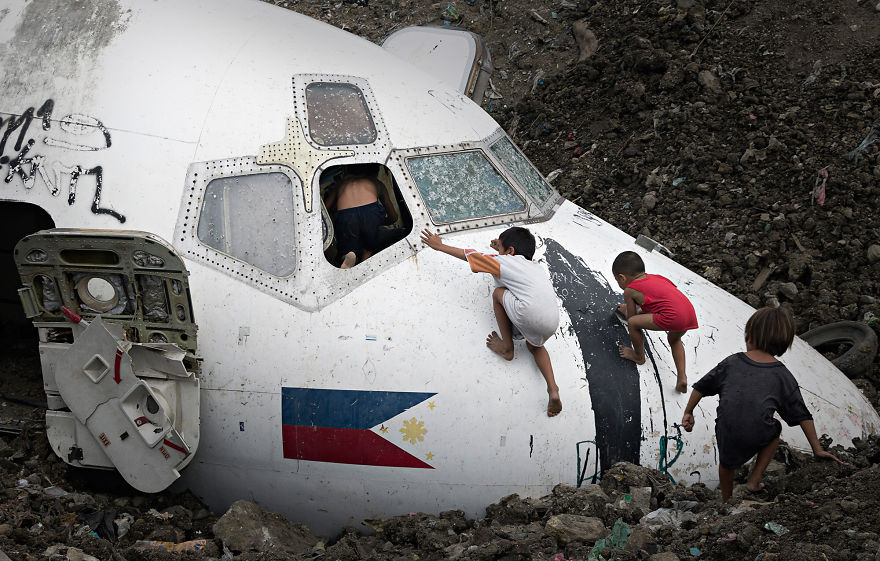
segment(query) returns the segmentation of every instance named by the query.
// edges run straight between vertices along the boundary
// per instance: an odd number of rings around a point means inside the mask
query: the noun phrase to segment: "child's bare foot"
[[[511,344],[507,343],[498,335],[495,330],[488,335],[486,342],[486,346],[506,360],[511,361],[514,357],[514,351]]]
[[[549,392],[549,399],[548,403],[547,412],[548,417],[553,417],[557,415],[561,412],[562,408],[562,403],[559,397],[558,390],[553,392]]]
[[[677,392],[682,393],[687,393],[687,380],[686,376],[684,377],[678,377],[675,388]]]
[[[637,356],[633,348],[619,345],[619,356],[632,361],[639,365],[644,364],[646,360],[644,356],[640,358]]]
[[[617,308],[617,312],[623,315],[625,319],[627,310],[626,309],[626,304],[620,304]]]
[[[352,250],[346,254],[340,267],[342,269],[347,269],[352,268],[356,264],[357,258],[356,254]]]

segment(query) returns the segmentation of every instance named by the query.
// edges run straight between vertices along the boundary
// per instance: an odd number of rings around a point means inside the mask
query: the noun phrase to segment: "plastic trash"
[[[702,552],[699,548],[695,547],[691,547],[689,550],[690,554],[695,557],[699,557],[702,553]]]
[[[786,527],[771,521],[772,522],[767,522],[764,526],[764,528],[775,533],[777,535],[781,536],[786,534],[790,532]]]
[[[847,154],[847,158],[852,161],[854,165],[858,166],[860,155],[866,148],[877,141],[878,137],[880,137],[880,122],[873,125],[865,139],[853,150]]]
[[[59,498],[68,495],[68,492],[58,487],[54,486],[50,486],[43,490],[44,494],[53,497]]]
[[[737,538],[737,534],[735,533],[729,533],[725,536],[721,537],[716,540],[716,543],[726,543],[735,541]]]
[[[610,547],[614,551],[623,551],[625,547],[627,540],[632,531],[622,518],[617,518],[608,537],[600,540],[595,543],[588,557],[587,561],[608,561],[600,554],[606,547]]]
[[[131,525],[135,522],[134,518],[131,514],[127,513],[123,513],[122,517],[114,520],[117,530],[117,538],[121,538],[129,532]]]
[[[662,527],[671,527],[677,530],[680,529],[683,523],[697,520],[696,514],[689,511],[697,505],[697,501],[672,501],[674,508],[660,508],[647,514],[641,518],[640,524],[644,524],[652,531]]]
[[[206,539],[197,539],[178,543],[161,541],[147,540],[139,540],[134,543],[132,547],[147,549],[156,549],[177,552],[191,551],[200,552],[204,550],[206,546]]]

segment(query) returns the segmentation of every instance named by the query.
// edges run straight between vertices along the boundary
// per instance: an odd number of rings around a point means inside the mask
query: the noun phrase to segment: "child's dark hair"
[[[500,234],[498,238],[504,248],[514,247],[516,255],[520,255],[529,260],[532,259],[535,251],[536,243],[534,236],[528,229],[521,227],[511,227]]]
[[[623,274],[629,276],[634,276],[645,271],[645,266],[641,257],[636,253],[632,251],[624,251],[616,257],[612,265],[612,272],[614,275]]]
[[[748,320],[745,327],[745,339],[752,347],[766,352],[774,356],[780,356],[791,347],[795,333],[793,320],[791,314],[784,308],[763,307],[757,310]]]

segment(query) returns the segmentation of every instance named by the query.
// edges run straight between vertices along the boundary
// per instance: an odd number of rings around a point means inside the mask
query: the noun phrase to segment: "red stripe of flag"
[[[282,425],[283,447],[284,458],[336,463],[398,467],[405,467],[433,469],[433,467],[369,430],[287,425]]]

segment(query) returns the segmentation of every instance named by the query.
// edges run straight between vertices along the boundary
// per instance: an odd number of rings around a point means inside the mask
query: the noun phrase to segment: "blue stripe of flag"
[[[369,429],[395,416],[409,408],[437,394],[434,393],[320,389],[282,387],[282,425],[309,426],[356,429]]]

